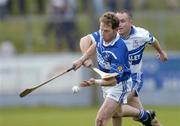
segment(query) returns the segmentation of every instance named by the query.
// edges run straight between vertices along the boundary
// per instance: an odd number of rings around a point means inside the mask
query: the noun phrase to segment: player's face
[[[127,14],[125,13],[117,13],[117,16],[120,22],[119,24],[118,33],[123,36],[128,36],[130,32],[132,24],[132,20],[130,19],[129,18]]]
[[[102,22],[100,24],[100,30],[103,38],[105,42],[110,42],[115,38],[117,33],[117,29],[112,29],[111,25],[108,25]]]

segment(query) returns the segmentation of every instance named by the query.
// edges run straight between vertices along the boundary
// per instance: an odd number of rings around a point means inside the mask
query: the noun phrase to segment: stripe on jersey
[[[109,51],[102,51],[105,52],[109,53],[115,58],[113,59],[117,59],[117,57],[113,52]]]
[[[122,93],[119,99],[120,103],[123,103],[124,97],[126,95],[127,91],[127,81],[122,81],[122,84],[123,88],[122,86],[123,90]]]
[[[129,54],[134,54],[135,52],[135,54],[144,49],[146,44],[145,42],[144,44],[137,48],[133,50],[129,51]]]
[[[150,41],[148,41],[152,44],[154,40],[154,37],[152,33],[149,33]]]

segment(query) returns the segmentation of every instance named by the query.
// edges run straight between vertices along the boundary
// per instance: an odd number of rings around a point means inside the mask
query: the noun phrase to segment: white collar
[[[108,46],[112,46],[116,43],[120,36],[117,32],[116,38],[111,41],[112,42],[106,43],[105,43],[104,39],[103,41],[103,46],[108,47]]]

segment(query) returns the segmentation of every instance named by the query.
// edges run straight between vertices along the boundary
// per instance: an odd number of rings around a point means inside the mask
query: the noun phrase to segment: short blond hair
[[[115,29],[119,27],[119,20],[114,12],[107,12],[103,14],[99,19],[99,21],[104,23],[108,25],[111,24],[112,29]]]

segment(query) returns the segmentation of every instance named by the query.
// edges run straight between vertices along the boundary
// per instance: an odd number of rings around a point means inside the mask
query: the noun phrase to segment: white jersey
[[[129,53],[129,58],[130,68],[132,73],[137,73],[141,72],[142,60],[143,53],[146,45],[147,43],[151,44],[154,43],[155,39],[153,35],[148,31],[143,28],[138,27],[134,26],[132,26],[131,31],[128,38],[126,39],[122,38],[124,41],[128,49]]]

